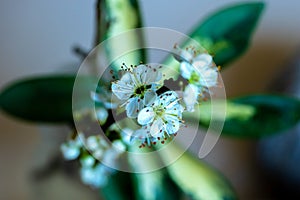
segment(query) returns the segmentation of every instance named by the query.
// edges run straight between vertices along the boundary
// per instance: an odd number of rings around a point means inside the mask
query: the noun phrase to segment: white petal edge
[[[144,125],[146,125],[150,123],[154,120],[155,114],[155,112],[154,112],[152,107],[147,107],[143,109],[139,112],[137,120],[139,124],[143,126]]]

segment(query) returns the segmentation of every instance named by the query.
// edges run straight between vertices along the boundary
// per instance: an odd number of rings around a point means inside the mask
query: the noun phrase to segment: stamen
[[[125,71],[130,71],[130,68],[124,63],[122,63],[121,69],[124,69],[125,67]]]

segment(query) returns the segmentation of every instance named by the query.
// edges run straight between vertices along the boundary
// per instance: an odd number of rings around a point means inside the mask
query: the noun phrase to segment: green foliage
[[[118,172],[110,177],[107,185],[100,189],[100,194],[107,200],[135,200],[158,200],[162,199],[167,200],[179,199],[182,195],[181,191],[170,178],[165,170],[158,170],[158,171],[147,173],[136,173]]]
[[[195,30],[191,36],[194,40],[195,39],[201,43],[210,53],[214,55],[214,60],[218,66],[219,65],[224,66],[231,61],[237,58],[245,52],[248,47],[251,36],[256,26],[265,4],[256,2],[257,3],[247,3],[239,5],[236,5],[220,11],[204,20],[200,27]]]
[[[158,200],[162,199],[167,200],[180,199],[181,196],[182,198],[182,193],[180,189],[170,178],[166,170],[162,169],[153,172],[145,173],[134,174],[136,193],[136,199],[139,200]]]
[[[214,60],[216,64],[223,67],[233,61],[244,53],[247,49],[253,32],[261,15],[264,5],[265,4],[256,2],[257,3],[244,3],[239,5],[235,5],[218,11],[209,16],[195,28],[189,36],[194,40],[184,41],[183,46],[193,45],[195,41],[204,47],[210,54],[214,55]],[[170,56],[163,63],[169,66],[172,66],[172,68],[179,69],[179,63],[175,59]]]
[[[138,200],[158,200],[163,199],[168,200],[179,199],[182,195],[182,191],[177,186],[170,178],[168,172],[164,169],[157,169],[157,170],[149,172],[146,170],[148,172],[138,173],[133,174],[136,198]],[[145,171],[150,165],[154,169],[156,169],[156,166],[161,166],[160,160],[158,157],[140,160],[135,157],[133,152],[133,156],[129,153],[128,160],[130,165],[133,170],[137,172]],[[147,153],[151,152],[151,149],[145,148],[141,149],[134,145],[129,147],[129,151],[134,152],[140,152]]]
[[[73,121],[72,108],[72,95],[75,76],[61,75],[54,76],[50,76],[31,78],[20,80],[10,85],[4,89],[0,95],[0,108],[9,114],[22,119],[37,122],[64,123],[70,123]],[[92,80],[87,79],[87,84]]]
[[[101,193],[103,197],[107,200],[130,200],[134,199],[134,193],[135,189],[133,187],[132,174],[124,172],[117,172],[117,173],[111,176],[110,177],[108,182],[107,185],[102,188],[101,189]]]
[[[247,138],[258,138],[281,132],[297,124],[300,119],[300,100],[289,97],[272,95],[253,95],[251,96],[246,96],[241,98],[231,99],[226,101],[227,109],[226,118],[222,134],[236,137]],[[207,102],[200,105],[200,125],[208,127],[210,123],[210,119],[217,121],[221,121],[221,118],[219,117],[217,111],[215,114],[211,112],[211,104]],[[192,119],[193,115],[187,115],[186,118]]]
[[[173,180],[183,191],[194,199],[205,200],[230,200],[237,199],[236,195],[232,187],[222,174],[217,171],[204,162],[193,156],[186,151],[180,158],[170,165],[166,167],[170,175]],[[163,160],[167,163],[169,163],[169,159],[174,159],[174,155],[178,155],[178,151],[180,152],[183,150],[174,144],[168,144],[166,151],[160,154]]]
[[[102,3],[98,9],[101,19],[97,19],[101,22],[99,25],[99,30],[100,32],[97,37],[100,37],[100,39],[95,40],[99,42],[106,40],[104,44],[108,59],[110,59],[113,61],[112,65],[115,70],[118,70],[122,63],[125,63],[129,65],[138,65],[141,61],[146,62],[144,49],[140,49],[143,43],[143,37],[141,33],[137,31],[129,31],[131,30],[142,27],[142,23],[141,16],[139,10],[139,5],[137,0],[118,0],[112,1],[110,0],[98,1]],[[127,50],[132,52],[127,52],[124,56],[122,52]],[[119,57],[121,55],[123,56]]]

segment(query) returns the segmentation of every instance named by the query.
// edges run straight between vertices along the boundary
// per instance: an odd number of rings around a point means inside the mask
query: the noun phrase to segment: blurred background
[[[78,45],[87,50],[92,47],[95,28],[95,0],[53,0],[49,1],[29,0],[0,0],[0,89],[10,82],[22,77],[36,75],[69,71],[80,64],[80,60],[72,51],[72,47]],[[33,180],[34,172],[46,165],[59,150],[59,141],[63,140],[67,132],[65,127],[56,127],[45,125],[38,125],[22,122],[0,112],[0,199],[68,199],[97,199],[97,193],[82,184],[78,180],[58,171],[51,174],[48,178],[38,182]],[[233,63],[231,67],[226,69],[222,73],[228,97],[233,97],[253,93],[260,93],[271,90],[270,83],[288,67],[295,66],[291,74],[299,73],[299,63],[290,61],[300,57],[300,29],[299,12],[300,2],[295,0],[266,0],[266,9],[254,35],[250,48],[245,55]],[[261,141],[234,139],[225,137],[221,138],[206,160],[222,172],[231,182],[236,189],[240,199],[274,199],[277,194],[273,191],[278,185],[273,186],[268,182],[275,180],[286,185],[286,180],[274,178],[274,173],[266,173],[270,166],[279,167],[283,161],[279,159],[288,151],[296,152],[298,147],[298,161],[300,156],[299,140],[298,136],[291,139],[296,146],[294,150],[276,152],[280,147],[277,141],[287,141],[283,138],[272,138],[267,141]],[[194,25],[209,13],[235,2],[245,2],[230,0],[191,0],[185,1],[175,0],[171,1],[163,0],[140,0],[145,26],[153,26],[173,29],[187,34]],[[275,154],[277,158],[276,162],[270,158]],[[190,150],[197,153],[197,146]],[[299,160],[297,165],[290,163],[295,167],[300,166]],[[260,164],[267,160],[269,164]],[[284,149],[289,148],[281,144]],[[278,170],[275,174],[282,173]],[[288,79],[289,75],[283,75]],[[287,172],[291,169],[286,167]]]

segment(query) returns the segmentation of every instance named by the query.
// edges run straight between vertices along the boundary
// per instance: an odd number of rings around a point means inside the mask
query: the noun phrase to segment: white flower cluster
[[[175,58],[180,62],[180,72],[182,77],[188,81],[188,85],[184,88],[184,94],[183,98],[187,111],[192,112],[194,111],[195,104],[197,104],[199,100],[199,97],[204,96],[203,93],[205,92],[209,92],[208,88],[215,87],[218,85],[218,68],[213,61],[212,56],[205,52],[198,53],[191,47],[184,49],[180,49],[176,44],[175,46],[176,54]]]
[[[137,142],[140,147],[151,146],[159,143],[164,144],[168,138],[175,136],[182,126],[184,122],[182,118],[184,111],[193,112],[196,104],[203,99],[202,97],[209,91],[208,88],[217,86],[218,82],[218,70],[213,61],[212,56],[204,52],[198,53],[191,48],[184,49],[180,49],[176,46],[177,55],[175,57],[180,63],[180,70],[179,74],[188,82],[182,90],[178,92],[172,90],[164,85],[165,81],[162,73],[161,67],[155,67],[143,64],[128,67],[123,63],[120,78],[121,79],[111,82],[111,91],[100,85],[97,92],[92,92],[91,97],[97,106],[92,120],[97,120],[101,125],[105,125],[105,133],[109,133],[112,144],[101,135],[85,137],[79,133],[76,138],[68,141],[60,147],[67,160],[79,159],[81,165],[80,174],[83,182],[88,185],[97,188],[105,185],[109,176],[115,171],[108,167],[115,166],[118,158],[126,149],[125,145],[132,145]],[[120,128],[110,115],[118,108],[125,108],[127,117],[139,127],[126,127]],[[84,121],[85,114],[81,110],[75,119]],[[125,109],[120,109],[121,114]]]
[[[119,156],[125,151],[125,145],[119,140],[115,140],[111,145],[102,137],[100,135],[96,136],[91,136],[87,138],[84,137],[83,134],[78,134],[76,138],[68,141],[61,145],[61,150],[66,160],[72,160],[79,159],[81,164],[80,175],[83,182],[84,183],[94,188],[98,188],[104,186],[107,182],[110,175],[115,172],[115,170],[99,162],[99,160],[108,165],[111,166],[115,165]]]
[[[142,142],[143,147],[145,141],[148,146],[151,146],[151,144],[155,144],[160,139],[162,144],[166,138],[177,133],[182,123],[182,116],[183,108],[180,103],[176,93],[172,91],[168,91],[158,96],[157,98],[151,105],[144,108],[139,112],[137,120],[140,125],[142,125],[142,128],[136,131],[134,137]],[[146,141],[143,140],[146,139]]]
[[[133,142],[137,140],[141,142],[141,148],[146,145],[150,146],[160,140],[164,144],[164,138],[177,133],[182,122],[182,115],[183,109],[179,102],[179,99],[176,93],[172,91],[168,91],[162,94],[158,95],[156,91],[162,87],[162,79],[163,75],[158,68],[142,64],[137,66],[129,68],[124,69],[126,72],[121,79],[113,83],[112,84],[112,92],[123,102],[122,105],[125,105],[127,116],[131,118],[136,118],[141,127],[140,129],[133,132],[131,136],[131,141]]]
[[[183,111],[193,112],[195,105],[199,102],[199,97],[211,87],[217,86],[218,80],[218,70],[213,61],[212,56],[207,53],[201,53],[197,54],[191,47],[183,50],[175,46],[177,53],[176,59],[180,62],[180,73],[183,78],[187,80],[188,84],[184,89],[183,96],[183,103],[176,92],[168,89],[166,92],[160,93],[159,89],[163,87],[164,77],[158,68],[142,64],[128,68],[124,63],[122,67],[125,72],[121,79],[113,82],[111,88],[113,93],[121,102],[120,106],[125,106],[127,116],[130,118],[135,118],[141,128],[132,132],[130,136],[132,143],[137,140],[141,143],[140,147],[155,145],[159,140],[162,144],[169,137],[176,134],[183,123],[182,116]]]

